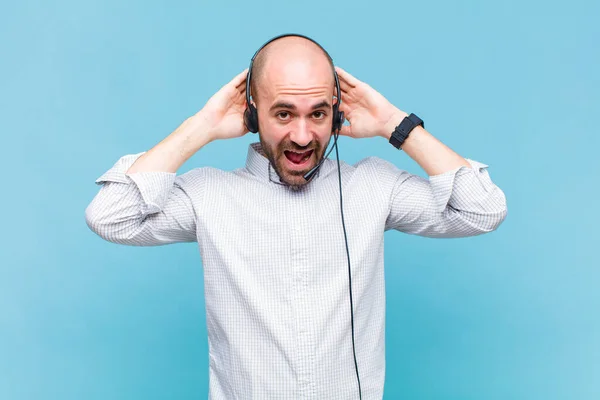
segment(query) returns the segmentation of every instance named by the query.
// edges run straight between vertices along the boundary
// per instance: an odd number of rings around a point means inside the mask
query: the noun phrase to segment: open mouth
[[[287,159],[292,163],[296,165],[300,165],[305,163],[311,156],[313,152],[313,150],[308,150],[310,151],[302,152],[302,153],[290,151],[284,151],[284,153]]]

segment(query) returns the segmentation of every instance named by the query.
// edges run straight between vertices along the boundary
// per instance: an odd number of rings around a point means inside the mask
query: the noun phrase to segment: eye
[[[322,111],[317,111],[313,113],[313,117],[314,115],[317,119],[321,119],[325,118],[326,114]]]
[[[289,115],[289,113],[284,111],[282,112],[277,113],[277,117],[280,119],[286,120]]]

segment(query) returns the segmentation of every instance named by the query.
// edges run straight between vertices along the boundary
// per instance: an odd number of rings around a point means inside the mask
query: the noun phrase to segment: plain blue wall
[[[116,1],[3,2],[0,14],[0,116],[2,148],[0,307],[0,399],[202,399],[207,395],[208,361],[200,256],[195,243],[149,248],[125,247],[102,241],[85,225],[84,210],[99,188],[93,182],[121,156],[150,149],[205,104],[207,98],[243,69],[261,43],[282,32],[302,32],[321,42],[341,67],[373,86],[400,108],[421,115],[429,131],[462,155],[489,164],[491,177],[507,194],[509,214],[497,232],[476,238],[445,240],[414,237],[395,232],[386,232],[387,324],[387,364],[386,399],[600,399],[600,288],[598,222],[600,71],[599,2],[447,2],[443,1],[251,2]],[[252,134],[239,139],[212,143],[184,164],[180,173],[205,164],[229,170],[242,166]],[[340,139],[340,156],[349,163],[374,154],[416,174],[425,175],[415,162],[380,139]]]

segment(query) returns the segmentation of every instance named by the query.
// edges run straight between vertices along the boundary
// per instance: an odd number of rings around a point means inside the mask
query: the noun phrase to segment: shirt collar
[[[280,185],[287,186],[287,184],[281,181],[279,176],[264,153],[260,142],[254,142],[249,145],[246,163],[246,168],[250,173],[264,181]],[[327,158],[313,177],[311,182],[316,181],[327,174],[331,170],[333,161]]]

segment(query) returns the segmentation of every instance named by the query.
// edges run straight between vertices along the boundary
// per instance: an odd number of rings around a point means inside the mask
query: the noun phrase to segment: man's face
[[[331,68],[327,62],[280,63],[279,65],[270,62],[260,80],[257,102],[260,138],[264,152],[283,182],[295,187],[306,184],[303,176],[322,159],[331,135],[334,78]]]

